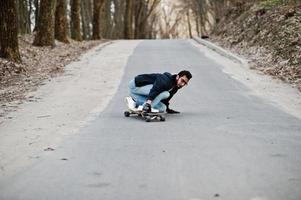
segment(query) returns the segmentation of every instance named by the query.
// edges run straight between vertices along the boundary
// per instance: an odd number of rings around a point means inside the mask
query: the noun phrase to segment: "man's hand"
[[[167,108],[166,111],[168,114],[179,114],[181,112],[173,110],[169,108]]]
[[[142,110],[147,113],[150,113],[151,111],[151,104],[147,103],[145,103]]]

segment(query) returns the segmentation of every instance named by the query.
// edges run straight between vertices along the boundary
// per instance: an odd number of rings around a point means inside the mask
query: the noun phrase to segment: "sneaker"
[[[126,101],[129,108],[131,109],[135,109],[136,107],[136,102],[131,98],[133,97],[126,97]]]
[[[151,112],[154,113],[158,113],[161,112],[157,109],[151,108]]]
[[[151,109],[151,113],[160,113],[160,110],[152,108]],[[143,111],[143,105],[139,105],[137,109],[139,111]]]
[[[138,111],[142,111],[143,109],[143,105],[139,105],[137,109]]]

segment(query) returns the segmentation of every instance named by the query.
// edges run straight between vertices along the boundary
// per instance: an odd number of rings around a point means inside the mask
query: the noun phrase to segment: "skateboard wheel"
[[[165,121],[166,120],[165,117],[161,116],[160,119],[160,121]]]
[[[146,122],[150,122],[151,120],[151,119],[148,115],[145,119]]]
[[[130,116],[130,112],[129,111],[125,111],[124,114],[125,117],[129,117]]]

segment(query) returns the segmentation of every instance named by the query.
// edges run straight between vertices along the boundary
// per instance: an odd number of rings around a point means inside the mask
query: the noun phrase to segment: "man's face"
[[[178,74],[176,79],[177,81],[177,87],[180,88],[181,88],[187,85],[189,81],[189,80],[186,76],[186,75],[180,77]]]

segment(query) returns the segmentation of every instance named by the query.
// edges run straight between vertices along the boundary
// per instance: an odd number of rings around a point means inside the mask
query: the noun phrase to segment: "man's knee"
[[[160,109],[161,112],[165,112],[167,108],[165,104],[163,104]]]
[[[135,84],[134,78],[133,80],[129,81],[128,86],[129,89],[131,90],[135,89],[136,85]]]
[[[167,91],[165,91],[159,94],[161,100],[162,99],[167,99],[170,95],[171,94]]]

